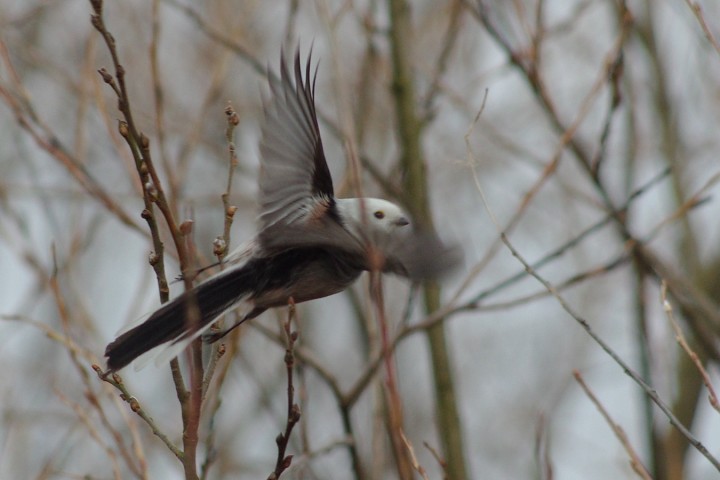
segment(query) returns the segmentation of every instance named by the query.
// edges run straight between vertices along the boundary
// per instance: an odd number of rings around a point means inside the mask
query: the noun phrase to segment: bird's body
[[[310,84],[310,59],[307,63],[304,80],[298,53],[295,59],[294,79],[290,76],[285,61],[281,59],[281,80],[271,83],[273,97],[265,107],[266,119],[262,130],[261,153],[259,233],[246,249],[226,269],[161,307],[143,323],[121,335],[106,347],[108,372],[119,370],[147,351],[168,342],[181,346],[207,328],[224,312],[244,302],[249,308],[239,323],[255,317],[269,308],[287,305],[290,299],[298,303],[335,294],[349,287],[363,271],[376,270],[395,273],[414,279],[431,278],[458,261],[456,252],[444,246],[434,235],[415,232],[407,228],[409,220],[401,208],[385,200],[373,198],[338,199],[334,195],[332,180],[324,155],[314,106],[314,81]],[[217,339],[229,330],[211,338]]]

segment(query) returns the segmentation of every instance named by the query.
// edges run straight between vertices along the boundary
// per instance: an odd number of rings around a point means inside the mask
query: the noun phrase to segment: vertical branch
[[[382,357],[386,372],[385,388],[388,423],[388,432],[396,461],[399,477],[404,480],[412,480],[413,476],[412,462],[406,447],[405,436],[403,432],[403,421],[402,404],[398,387],[393,359],[393,350],[390,343],[387,321],[385,313],[380,270],[372,269],[370,273],[370,289],[379,327],[382,346]]]
[[[287,320],[284,325],[284,329],[286,337],[286,344],[285,361],[287,377],[287,418],[285,431],[280,433],[277,437],[276,441],[278,448],[278,453],[274,471],[269,475],[268,480],[277,480],[286,469],[290,467],[293,456],[285,454],[289,443],[290,436],[294,427],[300,419],[301,415],[301,411],[299,405],[294,400],[293,370],[295,361],[294,350],[295,343],[298,337],[297,331],[292,330],[291,322],[295,317],[296,312],[294,299],[290,298],[288,305],[288,315]]]
[[[199,427],[203,394],[204,380],[204,368],[202,360],[202,340],[198,338],[191,342],[190,346],[186,351],[189,366],[190,390],[183,408],[183,433],[182,437],[184,450],[183,463],[186,480],[198,480],[197,467],[197,449],[199,441]],[[196,251],[192,236],[193,220],[186,220],[179,226],[185,240],[185,247],[189,259],[194,259]],[[190,290],[191,294],[186,307],[187,325],[197,325],[200,320],[200,312],[194,292]],[[195,265],[186,264],[183,272]],[[185,279],[188,290],[190,279]]]
[[[720,414],[720,403],[709,375],[703,365],[704,362],[691,346],[686,338],[674,316],[673,309],[671,304],[667,297],[667,285],[664,281],[661,285],[661,297],[662,305],[675,334],[676,341],[697,369],[702,379],[708,395],[708,400],[711,406]]]
[[[636,331],[636,342],[639,353],[639,373],[648,383],[653,384],[653,357],[650,342],[650,336],[648,312],[645,299],[648,284],[645,271],[633,256],[632,265]],[[665,477],[658,470],[663,462],[662,447],[662,434],[654,419],[654,405],[649,397],[643,396],[641,400],[644,420],[645,435],[647,443],[647,458],[646,463],[654,478],[660,479]]]
[[[673,102],[672,91],[668,78],[668,69],[673,67],[665,64],[665,54],[659,45],[652,2],[646,2],[643,21],[637,23],[635,31],[645,48],[654,83],[652,91],[660,142],[660,151],[672,172],[671,181],[674,202],[678,205],[682,204],[687,196],[685,181],[688,171],[682,136],[682,131],[677,119],[679,114]],[[692,425],[696,417],[698,404],[703,384],[701,377],[688,357],[679,355],[676,366],[675,385],[676,396],[673,406],[673,411],[685,425]],[[697,286],[712,296],[714,282],[703,282],[707,278],[711,278],[717,274],[713,264],[703,264],[697,254],[700,250],[697,235],[688,216],[682,216],[679,220],[681,228],[677,247],[688,275]],[[657,467],[665,480],[683,479],[689,444],[685,437],[672,428],[665,433]]]
[[[229,200],[232,189],[232,183],[235,169],[238,163],[236,148],[234,141],[234,130],[239,123],[239,118],[231,103],[228,102],[225,112],[227,120],[226,135],[226,139],[228,146],[229,161],[228,162],[228,172],[226,189],[221,197],[223,205],[224,215],[224,227],[222,237],[216,239],[214,243],[214,253],[220,262],[226,256],[230,242],[230,232],[233,220],[237,207],[230,204]]]
[[[138,175],[141,181],[144,205],[142,216],[147,222],[151,232],[154,250],[149,261],[155,272],[160,292],[161,302],[165,303],[170,295],[164,268],[164,248],[160,235],[155,209],[159,210],[168,228],[177,252],[186,290],[192,290],[192,281],[188,272],[192,260],[191,250],[188,246],[192,229],[192,221],[186,221],[178,225],[151,156],[149,138],[137,128],[132,112],[130,100],[126,85],[126,72],[120,61],[115,39],[106,27],[103,16],[103,0],[90,0],[93,11],[91,22],[94,28],[101,34],[111,56],[114,69],[114,76],[103,67],[99,71],[102,79],[114,92],[118,100],[118,107],[123,117],[119,127],[120,133],[127,143],[135,162]],[[182,462],[186,480],[197,480],[196,454],[198,442],[198,432],[202,393],[202,373],[201,344],[198,339],[192,345],[190,353],[190,391],[187,391],[176,358],[171,363],[171,371],[182,413],[183,429],[183,454],[179,457]],[[199,313],[196,302],[192,298],[188,305],[188,322],[198,321]]]
[[[153,84],[155,115],[155,124],[160,154],[160,160],[168,179],[170,205],[176,205],[178,198],[178,178],[175,170],[170,164],[166,146],[165,127],[165,108],[163,84],[160,75],[160,70],[158,60],[158,54],[161,28],[160,23],[160,0],[153,0],[151,8],[152,26],[152,34],[149,50],[150,68]]]
[[[223,206],[224,218],[224,223],[223,234],[215,238],[213,245],[213,253],[217,257],[221,270],[223,267],[222,261],[227,254],[230,241],[230,233],[232,224],[237,207],[230,204],[229,198],[231,194],[234,172],[238,163],[234,138],[234,131],[239,123],[239,117],[229,101],[224,111],[227,124],[225,133],[228,146],[228,174],[225,192],[221,196]],[[203,380],[203,398],[205,397],[219,360],[224,354],[225,350],[224,345],[218,343],[213,346],[213,354],[210,359],[205,377]],[[211,328],[217,328],[221,325],[222,319]],[[222,353],[219,352],[222,347]],[[217,408],[212,411],[216,412]]]
[[[411,40],[409,4],[406,0],[389,0],[391,24],[390,29],[390,38],[393,66],[393,78],[392,82],[401,153],[401,164],[405,176],[404,180],[405,204],[420,227],[426,229],[433,229],[433,224],[429,204],[425,162],[421,146],[421,122],[416,111],[416,98],[410,68],[410,58],[408,44]],[[444,323],[440,321],[428,331],[435,386],[436,412],[439,423],[439,432],[447,462],[447,473],[450,478],[461,480],[467,478],[463,448],[462,435],[452,374],[452,369],[448,352]],[[424,301],[427,312],[432,312],[440,309],[440,288],[435,282],[429,282],[424,285]]]
[[[463,15],[465,10],[462,0],[452,0],[449,7],[448,24],[446,32],[442,42],[442,47],[436,63],[435,72],[430,87],[423,100],[423,117],[421,121],[423,125],[429,122],[434,116],[434,105],[441,90],[441,83],[442,77],[448,69],[450,59],[462,28]]]
[[[225,192],[221,196],[223,206],[224,218],[223,234],[215,239],[213,243],[213,252],[223,268],[222,261],[227,253],[230,242],[230,230],[237,207],[230,204],[229,200],[232,188],[232,182],[235,169],[238,163],[234,138],[234,131],[239,123],[239,118],[232,105],[229,101],[224,111],[227,123],[225,132],[229,155],[227,180]],[[207,454],[204,462],[201,467],[200,479],[206,479],[211,466],[215,459],[215,418],[221,404],[219,394],[215,396],[207,417],[210,428],[205,441]],[[226,349],[225,344],[217,342],[212,347],[212,353],[202,381],[202,387],[201,402],[204,402],[219,361],[225,355]],[[216,383],[218,390],[226,378],[227,369],[222,370]]]

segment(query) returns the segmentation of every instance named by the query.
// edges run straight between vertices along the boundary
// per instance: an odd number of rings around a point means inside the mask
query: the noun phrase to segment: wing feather
[[[317,74],[317,67],[311,82],[311,53],[306,64],[304,78],[298,50],[295,56],[293,77],[282,54],[280,80],[270,82],[272,97],[265,107],[265,122],[262,129],[261,152],[262,159],[259,183],[260,232],[274,226],[290,225],[313,217],[314,212],[332,212],[335,203],[332,179],[325,158],[314,103],[314,87]],[[264,236],[261,232],[260,239],[262,244]]]

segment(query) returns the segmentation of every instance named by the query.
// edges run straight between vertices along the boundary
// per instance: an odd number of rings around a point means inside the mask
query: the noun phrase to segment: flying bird
[[[377,198],[336,198],[330,173],[325,157],[315,108],[314,95],[317,66],[310,82],[311,54],[307,60],[304,75],[298,50],[295,56],[293,76],[281,53],[280,79],[270,79],[271,99],[265,103],[265,117],[261,132],[259,188],[259,233],[238,253],[229,256],[231,266],[163,305],[141,324],[120,335],[106,347],[107,373],[117,371],[153,348],[166,344],[182,347],[201,334],[224,312],[241,304],[246,305],[247,311],[238,322],[225,330],[205,337],[209,341],[215,341],[244,321],[254,318],[269,308],[287,305],[291,298],[298,303],[332,295],[346,289],[365,271],[378,271],[400,275],[416,281],[437,277],[459,263],[458,248],[444,245],[434,234],[413,229],[408,215],[396,204]]]

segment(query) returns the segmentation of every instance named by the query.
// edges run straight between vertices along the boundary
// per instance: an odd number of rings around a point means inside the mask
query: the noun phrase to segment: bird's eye
[[[378,219],[382,219],[385,217],[385,213],[383,211],[379,210],[374,212],[374,217]]]

